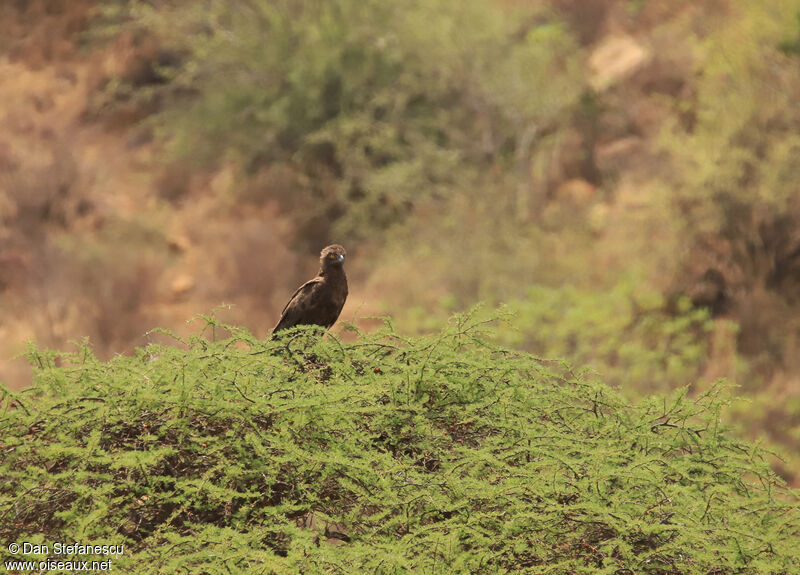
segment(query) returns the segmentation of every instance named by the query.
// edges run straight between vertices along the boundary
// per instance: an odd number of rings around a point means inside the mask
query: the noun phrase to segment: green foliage
[[[794,160],[800,152],[800,118],[793,94],[800,84],[800,70],[795,66],[783,66],[785,59],[771,39],[783,35],[792,23],[783,17],[793,3],[783,0],[772,6],[739,1],[737,8],[745,14],[732,25],[724,27],[708,37],[702,46],[704,75],[698,83],[694,112],[697,118],[688,126],[675,124],[664,138],[664,148],[670,152],[674,163],[672,186],[683,232],[691,243],[698,235],[710,232],[732,237],[743,243],[757,242],[758,227],[790,214],[800,167]],[[752,274],[759,273],[757,269],[746,271]]]
[[[509,302],[508,309],[515,330],[506,330],[501,333],[501,340],[504,344],[522,348],[544,357],[564,357],[578,365],[588,365],[598,370],[605,382],[641,393],[671,390],[697,379],[708,355],[707,335],[713,324],[706,309],[693,309],[688,301],[682,301],[675,312],[668,312],[662,295],[627,280],[607,291],[588,290],[570,286],[555,289],[542,286],[531,288],[526,299]]]
[[[707,309],[693,307],[686,298],[681,298],[672,309],[658,292],[631,276],[608,289],[589,289],[573,285],[557,287],[534,285],[528,288],[525,297],[510,298],[503,306],[505,322],[493,333],[496,343],[516,349],[522,349],[543,358],[562,358],[576,365],[584,365],[595,369],[607,384],[624,387],[627,393],[637,395],[669,391],[700,380],[709,358],[709,334],[714,324]],[[418,332],[429,332],[443,321],[445,312],[432,313],[417,305],[397,314],[397,324],[403,328]],[[439,308],[444,310],[456,307],[453,299],[441,298]]]
[[[123,9],[111,2],[114,16],[160,37],[182,56],[182,64],[167,72],[171,82],[161,90],[174,96],[154,120],[177,153],[205,162],[235,161],[251,171],[278,164],[292,167],[291,197],[285,198],[300,225],[337,220],[336,232],[361,238],[403,219],[417,200],[455,196],[495,159],[509,155],[530,125],[553,124],[576,99],[579,89],[575,51],[567,31],[539,9],[521,6],[500,6],[481,0],[459,2],[406,0],[402,2],[357,1],[251,0],[233,3],[215,0],[200,3],[178,2],[171,8],[134,2]],[[548,81],[530,85],[532,80],[546,77]],[[274,188],[259,192],[274,197]]]
[[[665,184],[669,197],[669,216],[679,245],[671,251],[685,255],[673,259],[696,271],[711,270],[723,278],[726,309],[739,323],[738,352],[749,361],[752,372],[744,386],[756,397],[754,405],[771,404],[769,409],[754,408],[748,412],[749,432],[756,436],[764,431],[797,453],[799,444],[789,431],[798,417],[796,402],[786,400],[779,388],[755,384],[782,370],[796,373],[797,343],[800,332],[797,297],[800,280],[798,269],[800,206],[797,183],[800,178],[800,112],[794,95],[800,90],[800,66],[779,49],[777,40],[797,34],[797,1],[777,0],[768,4],[742,1],[731,3],[737,15],[724,26],[716,27],[697,47],[700,70],[693,95],[679,103],[691,112],[690,121],[676,121],[662,134],[662,148],[670,157],[670,173]],[[772,432],[776,421],[784,422],[787,431]]]
[[[439,336],[406,339],[388,327],[347,344],[305,328],[287,333],[282,340],[264,342],[235,327],[223,326],[233,337],[215,343],[195,336],[178,346],[152,345],[106,363],[96,360],[85,344],[72,354],[30,351],[37,382],[23,393],[3,392],[1,408],[0,537],[4,540],[75,540],[126,545],[126,553],[115,561],[117,571],[138,573],[505,572],[521,568],[533,573],[790,574],[800,570],[800,520],[795,497],[769,469],[763,450],[733,439],[718,420],[727,399],[720,388],[692,399],[683,391],[630,406],[606,386],[560,365],[485,343],[492,331],[470,316],[457,316]]]

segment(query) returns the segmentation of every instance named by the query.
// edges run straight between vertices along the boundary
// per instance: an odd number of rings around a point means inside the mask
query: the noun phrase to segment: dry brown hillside
[[[0,378],[15,387],[24,386],[29,377],[24,360],[18,358],[28,340],[62,349],[69,341],[89,335],[103,356],[127,351],[146,342],[145,331],[155,326],[166,326],[180,333],[194,329],[186,321],[225,303],[237,305],[220,311],[221,317],[246,324],[261,335],[271,325],[294,281],[316,270],[315,255],[296,261],[288,248],[291,229],[273,206],[240,209],[230,201],[232,170],[199,173],[164,165],[148,131],[137,129],[137,109],[102,115],[95,109],[101,88],[111,77],[139,75],[148,64],[148,47],[124,36],[111,43],[86,45],[84,33],[93,13],[94,1],[45,0],[4,3],[0,7],[0,230],[0,280],[2,315],[0,330]]]

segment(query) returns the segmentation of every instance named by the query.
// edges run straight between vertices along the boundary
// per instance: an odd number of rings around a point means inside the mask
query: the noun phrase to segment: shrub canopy
[[[588,373],[486,343],[483,325],[460,315],[437,337],[404,338],[388,325],[374,334],[360,334],[349,344],[302,327],[268,343],[227,325],[230,338],[214,343],[198,336],[175,345],[150,345],[131,356],[100,363],[85,344],[74,353],[30,352],[37,379],[24,393],[1,392],[0,537],[3,541],[75,541],[96,544],[125,544],[125,554],[114,559],[114,569],[134,573],[501,572],[524,569],[531,573],[788,574],[800,571],[800,519],[795,498],[770,471],[762,450],[732,438],[718,419],[726,398],[720,387],[696,398],[681,392],[631,405]]]

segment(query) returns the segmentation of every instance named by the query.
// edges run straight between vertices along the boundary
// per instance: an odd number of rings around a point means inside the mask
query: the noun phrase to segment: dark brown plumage
[[[300,325],[312,324],[330,328],[338,318],[345,302],[348,292],[347,280],[343,267],[346,253],[342,245],[330,245],[322,250],[320,258],[321,268],[317,276],[300,286],[294,293],[284,308],[279,321],[273,330],[273,337],[281,330]]]

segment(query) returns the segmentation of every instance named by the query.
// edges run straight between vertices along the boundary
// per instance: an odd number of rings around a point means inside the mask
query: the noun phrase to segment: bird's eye
[[[333,253],[329,253],[327,257],[329,258],[327,259],[335,259],[336,257],[337,256]]]

